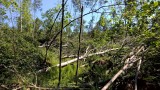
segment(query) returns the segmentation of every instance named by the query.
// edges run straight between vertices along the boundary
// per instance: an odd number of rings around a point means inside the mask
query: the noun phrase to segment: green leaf
[[[157,7],[158,6],[158,2],[154,2],[154,7]]]
[[[151,7],[146,3],[145,3],[142,8],[144,9],[142,10],[147,10]]]

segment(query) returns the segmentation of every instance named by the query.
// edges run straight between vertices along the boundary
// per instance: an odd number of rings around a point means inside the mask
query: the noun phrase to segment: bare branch
[[[37,86],[33,84],[30,86],[28,86],[28,88],[32,88],[40,90],[53,90],[53,88],[40,87]]]
[[[5,85],[1,85],[1,87],[6,89],[9,90],[9,89],[10,88]]]
[[[121,5],[119,4],[112,4],[114,5],[102,6],[97,9],[91,11],[87,13],[83,14],[83,17],[90,14],[94,12],[96,12],[103,8],[110,7],[118,5]],[[60,33],[61,31],[60,29],[53,37],[50,41],[48,45],[49,45],[48,48],[48,50],[51,45],[52,45],[53,41],[55,41],[55,40]],[[62,28],[65,28],[73,22],[78,19],[82,17],[81,16],[79,17],[78,17],[72,20],[67,24]],[[120,4],[123,5],[125,4]]]
[[[74,58],[78,56],[76,55],[66,55],[62,57],[63,59],[68,58]],[[89,45],[86,49],[86,51],[84,55],[88,54],[90,51],[88,51],[89,49]]]
[[[59,15],[62,10],[62,8],[61,8],[56,16],[56,18],[55,18],[53,23],[49,31],[51,35],[51,32],[53,28],[53,26],[54,26]],[[68,0],[66,0],[64,4],[65,6]]]

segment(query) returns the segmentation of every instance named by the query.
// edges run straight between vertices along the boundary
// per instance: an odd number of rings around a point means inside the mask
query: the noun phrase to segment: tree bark
[[[135,90],[137,90],[137,81],[138,75],[140,71],[140,68],[142,60],[140,57],[140,59],[137,66],[138,66],[137,69],[135,80]]]
[[[77,64],[79,64],[78,60],[79,62],[79,58],[81,46],[81,36],[82,28],[83,24],[82,26],[83,22],[83,5],[81,8],[81,14],[80,27],[79,38],[78,47],[77,60],[76,74],[76,78],[78,78],[78,72],[79,65]],[[78,79],[76,81],[76,86],[78,82]]]
[[[64,6],[64,0],[62,0],[62,15],[61,26],[60,39],[60,49],[58,50],[60,50],[59,63],[59,74],[58,85],[58,89],[60,87],[61,79],[61,69],[62,55],[62,39],[63,31],[64,17],[64,10],[65,6],[64,8],[65,4]]]
[[[20,0],[20,30],[22,33],[22,1]]]
[[[100,52],[98,52],[86,55],[80,56],[79,59],[80,60],[85,58],[88,57],[95,55],[98,55],[103,54],[107,52],[119,49],[120,48],[112,48],[114,49],[110,49]],[[61,63],[61,68],[62,67],[75,62],[78,60],[77,58],[74,58],[74,59]],[[58,67],[60,66],[60,64],[55,65]]]
[[[117,74],[116,73],[114,77],[112,77],[112,79],[100,90],[107,90],[108,88],[119,76],[127,69],[128,65],[127,63],[121,70],[119,70]]]
[[[119,77],[122,73],[123,72],[129,68],[132,67],[135,62],[139,60],[138,59],[136,55],[143,51],[144,51],[144,46],[140,46],[142,47],[137,47],[137,49],[134,49],[132,52],[136,52],[134,50],[137,50],[137,52],[131,56],[131,57],[126,59],[126,63],[123,67],[123,68],[118,71],[119,72],[115,74],[112,78],[101,90],[107,90],[112,83]]]
[[[79,57],[79,58],[79,60],[89,57],[96,55],[100,55],[111,51],[118,50],[120,48],[115,48],[111,49],[108,49],[101,52],[98,52],[89,54],[85,53],[85,54]],[[61,66],[62,67],[66,66],[77,61],[78,59],[76,58],[69,60],[65,62],[61,63]],[[36,72],[39,73],[43,71],[47,71],[51,69],[53,67],[59,67],[60,65],[60,64],[57,64],[57,65],[50,67],[44,68],[46,69],[42,69],[38,71]]]
[[[97,9],[91,11],[87,13],[83,14],[83,17],[90,14],[94,12],[96,12],[102,8],[103,8],[107,7],[105,8],[114,6],[119,5],[125,5],[123,4],[112,4],[114,5],[102,6]],[[49,48],[52,44],[54,40],[55,42],[55,40],[60,33],[61,31],[60,29],[52,38],[49,42]],[[73,22],[80,18],[82,18],[80,17],[82,16],[78,17],[70,21],[70,22],[63,26],[65,27],[62,28],[65,28]],[[53,23],[52,27],[54,25]],[[50,30],[52,30],[51,28]],[[67,2],[67,1],[66,0],[66,2]]]

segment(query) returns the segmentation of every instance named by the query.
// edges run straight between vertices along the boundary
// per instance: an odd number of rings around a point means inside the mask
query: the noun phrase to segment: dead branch
[[[76,55],[66,55],[62,57],[62,59],[69,58],[76,58],[78,56]],[[84,55],[88,54],[91,50],[89,50],[89,45],[86,49],[85,54]]]
[[[6,86],[8,85],[1,85],[0,89],[3,89],[1,88],[6,89],[8,90],[10,88]]]
[[[28,86],[28,88],[32,88],[40,90],[53,90],[53,88],[40,87],[39,87],[35,85],[30,85],[32,86]]]
[[[94,10],[92,10],[87,13],[83,14],[83,17],[92,13],[99,11],[100,9],[114,6],[121,5],[123,6],[125,4],[114,4],[112,5],[102,6]],[[51,48],[50,47],[60,33],[61,31],[60,29],[52,38],[48,43],[49,47],[47,48]],[[82,18],[80,17],[82,16],[78,17],[72,20],[63,27],[64,28],[65,28],[73,22],[80,18]],[[46,45],[41,45],[44,46]],[[40,47],[41,47],[41,46],[40,45]]]

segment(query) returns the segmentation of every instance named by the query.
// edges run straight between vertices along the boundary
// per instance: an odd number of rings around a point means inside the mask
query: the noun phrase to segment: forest
[[[159,90],[160,86],[160,0],[52,0],[58,3],[53,7],[43,12],[44,1],[50,4],[49,0],[0,0],[0,90]],[[41,12],[39,17],[37,12]]]

